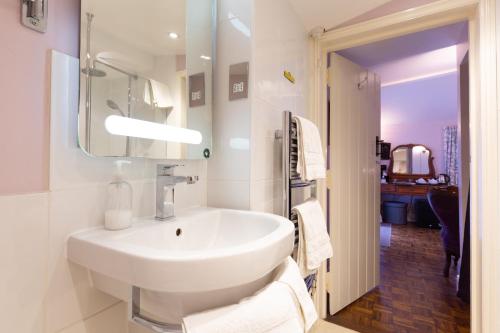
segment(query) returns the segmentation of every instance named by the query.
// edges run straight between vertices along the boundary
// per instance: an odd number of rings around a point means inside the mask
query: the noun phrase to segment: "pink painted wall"
[[[48,188],[49,146],[50,62],[50,50],[54,49],[78,57],[79,43],[80,0],[49,0],[49,14],[48,31],[42,34],[24,27],[20,22],[20,0],[0,0],[0,42],[2,46],[0,54],[0,157],[0,195],[46,191]]]

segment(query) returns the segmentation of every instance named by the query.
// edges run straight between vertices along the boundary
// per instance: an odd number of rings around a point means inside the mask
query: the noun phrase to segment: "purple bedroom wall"
[[[429,147],[433,152],[435,169],[437,173],[444,173],[444,169],[442,137],[442,127],[452,125],[457,125],[458,113],[458,76],[456,72],[444,75],[388,86],[382,88],[382,139],[392,144],[391,149],[401,144],[423,144]]]

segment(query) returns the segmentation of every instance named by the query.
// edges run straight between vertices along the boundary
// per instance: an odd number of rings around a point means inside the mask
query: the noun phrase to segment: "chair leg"
[[[449,277],[449,271],[451,263],[451,253],[447,252],[446,255],[446,261],[445,266],[443,272],[444,277]]]

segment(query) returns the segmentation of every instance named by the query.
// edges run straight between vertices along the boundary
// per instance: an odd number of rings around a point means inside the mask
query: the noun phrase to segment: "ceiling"
[[[369,67],[370,70],[378,74],[381,80],[382,87],[420,79],[428,77],[438,76],[443,74],[457,71],[457,47],[454,45],[449,47],[427,52],[375,66]]]
[[[94,14],[93,29],[94,34],[101,31],[117,39],[153,55],[183,54],[185,53],[186,5],[186,0],[105,0],[86,0],[84,12],[90,12]],[[169,32],[176,32],[180,37],[176,41],[168,37]],[[86,22],[82,19],[82,29],[86,28]]]
[[[430,76],[456,71],[457,65],[457,45],[467,42],[467,26],[465,22],[455,24],[424,31],[353,48],[340,51],[339,54],[364,67],[379,74],[383,86]]]
[[[289,0],[295,11],[300,18],[305,28],[309,31],[314,28],[320,26],[327,28],[334,27],[346,21],[354,18],[362,14],[391,1],[392,0],[355,0],[347,2],[346,0]]]
[[[457,117],[458,99],[458,77],[457,73],[450,73],[448,74],[386,87],[382,91],[382,126],[394,125],[404,123],[409,124],[414,123],[425,127],[425,123],[433,123],[452,120],[456,122]]]
[[[369,68],[424,53],[444,48],[467,41],[467,22],[461,22],[455,24],[428,30],[407,35],[340,51],[339,54],[364,67]]]

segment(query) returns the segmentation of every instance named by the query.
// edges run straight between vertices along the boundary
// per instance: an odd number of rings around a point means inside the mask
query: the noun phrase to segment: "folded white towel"
[[[253,297],[244,300],[237,305],[233,305],[188,316],[183,321],[183,329],[185,333],[268,333],[272,332],[281,333],[300,333],[304,332],[303,325],[301,321],[299,309],[296,305],[294,297],[289,291],[288,286],[274,282]]]
[[[295,262],[289,257],[278,269],[275,281],[270,284],[255,295],[243,300],[237,304],[188,316],[183,319],[183,329],[185,333],[306,333],[318,318],[312,301],[308,293]]]
[[[297,116],[293,116],[297,123],[298,149],[298,157],[297,172],[301,175],[301,179],[305,181],[310,181],[312,180],[326,178],[326,170],[320,134],[315,124],[304,118]]]
[[[292,208],[292,211],[297,212],[299,227],[299,240],[297,258],[297,262],[303,278],[315,272],[320,266],[323,261],[333,256],[333,250],[331,244],[329,235],[326,226],[326,220],[321,206],[316,199],[310,199],[305,202]]]
[[[316,309],[302,277],[297,263],[289,256],[282,265],[281,265],[277,274],[277,282],[286,284],[293,292],[300,305],[305,332],[307,332],[314,324],[317,321],[318,317]]]

